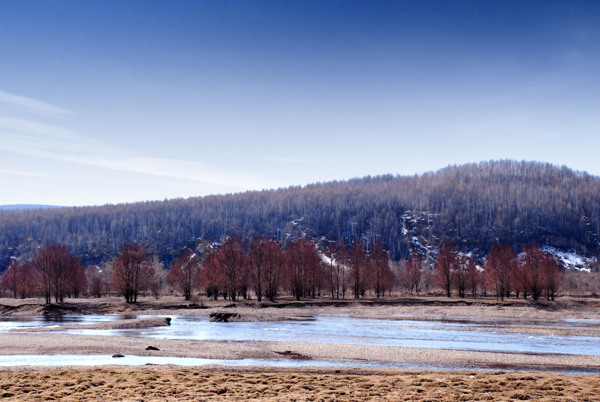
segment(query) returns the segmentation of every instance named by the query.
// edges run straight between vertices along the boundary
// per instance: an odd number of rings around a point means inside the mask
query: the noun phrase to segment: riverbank
[[[25,319],[30,315],[22,313],[46,308],[52,311],[104,312],[115,315],[116,319],[101,323],[16,329],[11,331],[0,331],[1,355],[17,355],[90,354],[111,356],[117,354],[138,356],[185,357],[215,359],[279,359],[295,355],[313,361],[398,363],[417,366],[449,368],[505,368],[525,370],[596,371],[600,365],[600,356],[581,354],[561,354],[560,348],[549,353],[537,353],[513,351],[455,350],[414,347],[408,347],[337,343],[318,341],[297,342],[293,339],[276,342],[267,338],[255,340],[223,341],[212,339],[201,340],[154,339],[120,336],[116,332],[107,337],[90,333],[69,334],[58,332],[66,329],[75,330],[142,328],[170,324],[166,316],[223,317],[234,315],[237,321],[255,321],[312,320],[318,316],[323,317],[344,315],[361,319],[439,321],[453,323],[453,330],[468,331],[516,332],[533,339],[537,336],[573,336],[600,337],[600,310],[596,299],[576,300],[566,298],[554,303],[533,303],[525,301],[466,300],[429,297],[350,301],[321,300],[301,302],[288,301],[276,304],[212,301],[199,305],[194,303],[182,304],[181,298],[170,297],[161,299],[142,299],[141,303],[134,305],[125,304],[121,299],[79,299],[56,305],[46,306],[38,300],[1,299],[0,304],[5,312]],[[144,318],[130,319],[143,313]],[[146,350],[149,345],[160,350]]]
[[[365,345],[322,343],[255,341],[201,341],[154,339],[113,336],[75,335],[50,332],[52,333],[0,333],[1,355],[26,355],[93,354],[110,356],[116,354],[140,356],[187,357],[215,359],[250,359],[279,360],[288,358],[301,357],[309,367],[311,360],[361,364],[371,362],[442,368],[505,369],[521,370],[586,371],[596,372],[600,366],[600,356],[578,355],[492,352]],[[149,345],[160,350],[147,350]]]
[[[538,372],[417,371],[340,369],[336,370],[307,369],[229,368],[214,368],[187,369],[168,367],[114,368],[50,369],[33,370],[27,369],[0,370],[0,397],[10,400],[98,400],[173,400],[269,400],[276,401],[299,400],[334,400],[338,401],[375,400],[445,401],[454,400],[549,400],[556,401],[579,400],[598,401],[600,393],[600,375],[542,373]]]
[[[456,320],[500,321],[507,322],[515,320],[546,321],[568,317],[578,319],[600,319],[600,298],[582,298],[562,297],[553,302],[542,299],[537,301],[518,299],[508,299],[501,301],[491,298],[451,298],[436,296],[421,296],[351,299],[344,300],[325,298],[309,299],[298,301],[288,298],[281,298],[274,302],[250,300],[240,300],[236,302],[221,299],[215,300],[197,297],[188,302],[177,296],[164,296],[158,299],[150,297],[140,297],[139,302],[134,304],[125,303],[122,297],[84,298],[68,299],[63,303],[54,303],[46,304],[39,298],[22,299],[0,298],[0,315],[21,316],[43,315],[47,316],[66,315],[117,314],[180,315],[208,316],[216,311],[224,311],[241,314],[247,321],[274,321],[292,319],[305,319],[315,315],[332,314],[347,314],[377,318],[396,317],[404,315],[425,316],[437,315]]]
[[[551,353],[511,353],[332,343],[155,339],[117,336],[70,334],[39,328],[34,331],[23,328],[14,331],[0,332],[0,355],[18,355],[89,355],[159,356],[165,358],[190,357],[233,360],[254,359],[269,361],[301,358],[302,366],[293,368],[209,366],[188,368],[166,365],[161,366],[82,368],[66,367],[58,369],[22,366],[0,370],[0,388],[6,398],[92,400],[101,397],[107,400],[211,399],[332,400],[456,400],[461,399],[600,400],[599,375],[581,374],[573,375],[568,372],[598,372],[600,356]],[[112,314],[117,316],[115,321],[90,325],[86,328],[110,329],[125,326],[164,325],[164,318],[151,317],[131,320],[131,316],[192,316],[208,318],[211,314],[235,314],[238,321],[256,321],[311,320],[318,316],[347,316],[367,319],[439,321],[456,323],[467,332],[473,323],[490,331],[573,336],[599,336],[600,310],[597,299],[562,299],[555,303],[546,302],[445,299],[434,297],[349,301],[316,300],[297,303],[290,300],[274,303],[206,301],[184,303],[180,298],[169,297],[157,300],[148,298],[135,305],[129,305],[116,298],[74,300],[48,306],[36,299],[22,300],[0,299],[0,314],[16,318],[40,315],[53,317],[65,314]],[[420,370],[377,369],[357,367],[370,362],[399,367],[420,367]],[[310,368],[311,361],[357,365],[351,368]],[[518,370],[513,373],[481,370]]]

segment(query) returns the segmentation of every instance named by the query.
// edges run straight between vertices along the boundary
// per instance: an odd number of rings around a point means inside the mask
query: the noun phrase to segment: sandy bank
[[[600,356],[551,354],[529,354],[410,348],[384,346],[314,343],[255,341],[210,341],[160,340],[110,336],[72,335],[57,333],[9,333],[0,335],[1,355],[28,354],[46,355],[59,354],[100,354],[111,355],[117,353],[125,355],[192,357],[223,359],[286,359],[281,353],[289,351],[306,357],[313,360],[321,360],[345,362],[366,362],[401,363],[411,365],[456,368],[506,368],[528,370],[597,370],[600,365]],[[157,347],[160,351],[149,351],[145,349],[150,345]]]
[[[166,317],[150,317],[148,318],[130,319],[88,324],[79,324],[55,326],[24,328],[15,329],[16,331],[23,332],[53,332],[69,330],[90,329],[112,330],[125,329],[139,329],[163,326],[169,326],[172,318]]]

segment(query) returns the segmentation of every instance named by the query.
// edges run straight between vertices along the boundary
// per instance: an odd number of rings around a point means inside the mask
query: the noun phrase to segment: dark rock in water
[[[210,314],[210,321],[213,322],[222,322],[239,321],[240,315],[236,313],[215,312]]]
[[[165,321],[167,325],[170,325],[171,323],[171,318],[169,317],[165,317]]]
[[[123,355],[118,353],[111,356],[114,358],[122,358],[126,356]]]
[[[147,346],[146,350],[159,351],[159,348],[152,346]]]
[[[313,359],[309,356],[301,354],[296,352],[291,351],[287,350],[289,351],[279,352],[274,352],[282,356],[289,357],[287,358],[298,360],[309,360]]]

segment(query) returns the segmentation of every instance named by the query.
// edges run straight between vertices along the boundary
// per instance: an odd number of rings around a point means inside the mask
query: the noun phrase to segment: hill
[[[139,241],[162,260],[168,262],[184,248],[221,240],[224,236],[235,234],[245,239],[258,235],[272,236],[283,242],[295,233],[304,233],[316,239],[343,239],[349,243],[358,237],[368,245],[378,239],[383,242],[394,259],[405,258],[413,247],[431,251],[447,240],[482,257],[494,243],[505,242],[519,246],[535,241],[540,245],[590,256],[598,253],[598,234],[600,230],[600,178],[564,167],[538,162],[494,161],[448,167],[435,172],[412,176],[385,175],[255,192],[106,206],[8,211],[0,211],[0,271],[6,267],[11,257],[31,254],[41,245],[57,242],[64,244],[74,253],[82,256],[84,263],[97,263],[114,255],[127,243]]]
[[[3,210],[22,210],[37,209],[58,208],[58,206],[47,205],[33,204],[13,204],[9,205],[0,205],[0,211]]]

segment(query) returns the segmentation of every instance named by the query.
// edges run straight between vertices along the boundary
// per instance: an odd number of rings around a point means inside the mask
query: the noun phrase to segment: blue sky
[[[0,204],[29,203],[63,205],[91,205],[182,197],[263,189],[379,174],[415,174],[461,163],[510,158],[551,162],[600,175],[600,3],[593,1],[325,1],[321,0],[257,1],[107,1],[0,1]]]

